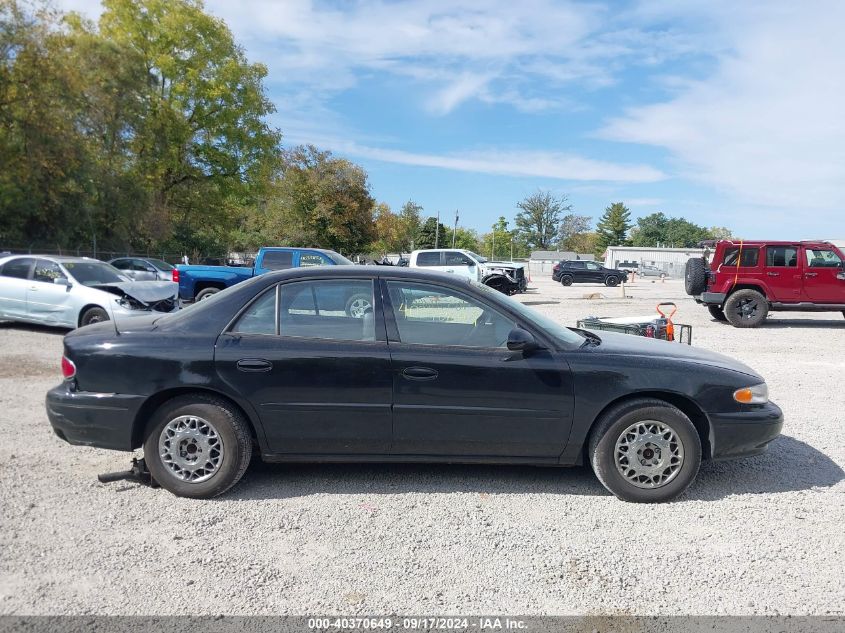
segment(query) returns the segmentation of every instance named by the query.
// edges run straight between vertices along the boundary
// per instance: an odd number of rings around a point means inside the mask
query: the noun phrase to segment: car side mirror
[[[53,280],[54,284],[58,285],[67,286],[71,286],[70,282],[67,278],[63,277],[58,277]]]
[[[512,329],[508,334],[507,343],[507,348],[511,351],[519,351],[525,353],[540,349],[540,345],[536,341],[532,334],[526,330],[517,327]]]

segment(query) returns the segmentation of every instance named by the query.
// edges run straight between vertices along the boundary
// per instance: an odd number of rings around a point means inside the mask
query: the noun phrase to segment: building
[[[669,277],[682,277],[688,260],[695,257],[701,257],[705,249],[693,248],[669,248],[614,246],[607,248],[604,261],[605,266],[611,268],[621,268],[636,270],[643,265],[658,267]]]
[[[539,251],[532,251],[529,261],[529,271],[533,274],[546,274],[551,275],[553,266],[557,263],[563,260],[576,260],[595,261],[595,256],[591,254],[580,254],[569,251]]]

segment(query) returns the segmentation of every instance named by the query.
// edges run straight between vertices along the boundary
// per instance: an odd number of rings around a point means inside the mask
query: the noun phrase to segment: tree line
[[[691,245],[715,232],[658,212],[631,224],[629,211],[620,203],[611,204],[592,229],[592,217],[574,214],[566,198],[541,190],[519,202],[513,226],[502,216],[484,233],[438,221],[411,199],[396,211],[373,197],[364,168],[313,146],[284,147],[281,132],[268,122],[275,109],[265,90],[266,66],[249,62],[225,22],[205,12],[201,0],[103,0],[103,12],[96,23],[42,4],[0,0],[0,246],[24,245],[37,248],[186,253],[193,256],[252,250],[262,245],[320,246],[348,254],[402,252],[439,245],[469,249],[487,256],[527,257],[531,250],[558,248],[596,254],[612,243]]]

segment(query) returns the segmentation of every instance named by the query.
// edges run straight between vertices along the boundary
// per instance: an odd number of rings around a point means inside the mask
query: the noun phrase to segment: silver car
[[[667,276],[664,270],[656,266],[650,265],[642,265],[634,271],[641,277],[655,276],[654,277],[664,278]]]
[[[178,284],[171,281],[132,281],[111,265],[94,259],[73,257],[25,255],[0,258],[0,320],[10,320],[74,328],[106,320],[128,318],[158,312],[171,312],[179,309]]]
[[[108,263],[121,271],[126,276],[135,281],[153,281],[157,280],[168,281],[172,281],[172,273],[174,266],[160,259],[145,257],[124,257],[111,260]]]

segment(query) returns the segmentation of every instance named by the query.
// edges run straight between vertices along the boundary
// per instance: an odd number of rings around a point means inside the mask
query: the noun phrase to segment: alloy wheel
[[[633,423],[621,433],[615,445],[614,459],[618,472],[631,484],[639,488],[658,488],[667,484],[675,478],[682,468],[684,461],[684,446],[677,433],[667,424],[652,419]]]
[[[196,416],[184,415],[175,418],[165,425],[159,437],[158,447],[162,464],[177,479],[191,483],[198,483],[208,480],[219,470],[224,458],[224,448],[222,439],[213,425],[205,419]]]

